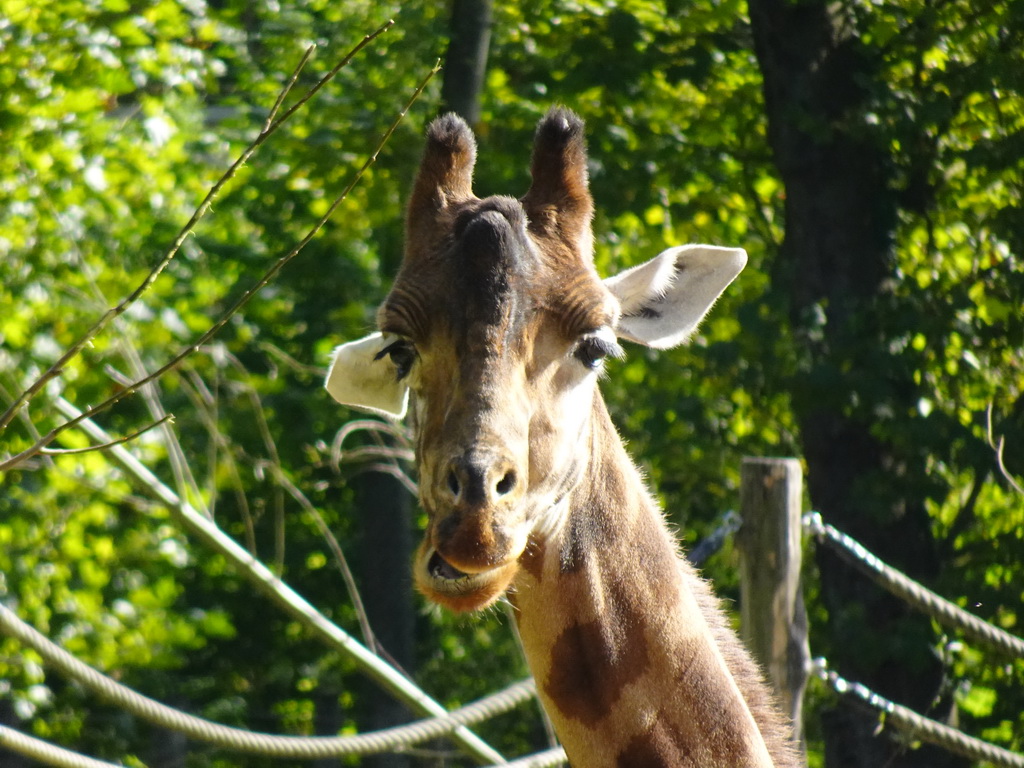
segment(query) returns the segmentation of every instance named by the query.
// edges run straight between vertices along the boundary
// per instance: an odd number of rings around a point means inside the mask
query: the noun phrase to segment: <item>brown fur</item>
[[[393,289],[377,316],[382,331],[402,337],[416,350],[416,364],[409,380],[422,502],[430,521],[414,565],[417,585],[428,598],[457,611],[482,608],[510,589],[522,638],[541,698],[572,761],[579,768],[669,766],[697,768],[791,768],[799,764],[758,670],[736,639],[708,587],[677,554],[676,544],[610,422],[593,373],[578,356],[588,334],[614,328],[621,310],[592,267],[590,223],[593,207],[588,189],[582,121],[567,110],[555,109],[538,126],[532,161],[532,185],[521,201],[500,197],[478,200],[470,191],[476,144],[464,122],[450,115],[434,122],[408,208],[406,256]]]

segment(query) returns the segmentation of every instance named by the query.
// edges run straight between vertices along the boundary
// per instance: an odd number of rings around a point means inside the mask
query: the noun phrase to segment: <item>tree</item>
[[[955,220],[945,199],[967,157],[954,148],[963,140],[956,125],[971,97],[992,88],[995,59],[1020,46],[1018,31],[1003,10],[969,8],[955,3],[924,4],[915,15],[905,3],[866,5],[749,1],[756,50],[763,74],[769,136],[786,194],[785,235],[773,273],[773,291],[792,329],[797,364],[789,383],[807,460],[811,501],[829,520],[914,577],[936,584],[950,551],[938,541],[929,503],[940,503],[954,489],[935,477],[934,462],[966,463],[977,492],[990,474],[991,460],[979,441],[980,403],[969,407],[962,425],[932,416],[933,395],[905,342],[921,332],[932,340],[965,331],[963,317],[906,286],[924,266],[912,230],[919,221],[932,229],[935,218]],[[818,552],[818,568],[827,620],[825,632],[832,661],[882,694],[942,719],[952,704],[944,660],[929,653],[931,630],[926,620],[857,578],[827,550]],[[845,706],[832,707],[824,715],[827,766],[866,766],[887,763],[905,750],[899,745],[872,738],[876,717]],[[998,295],[1016,292],[1004,271],[1015,258],[983,255],[970,271]],[[987,223],[1005,217],[995,197],[974,234],[983,252],[1002,238]],[[900,756],[901,765],[963,764],[929,748]],[[1019,366],[995,364],[988,370],[1003,380],[1019,393]],[[1000,43],[990,53],[979,49],[974,25],[997,32]],[[946,455],[952,431],[974,457]],[[986,347],[975,321],[967,350]],[[942,251],[932,243],[926,258],[937,266]]]
[[[450,32],[441,97],[444,110],[459,113],[471,126],[479,122],[481,94],[484,84],[493,19],[491,0],[453,0],[449,26]]]

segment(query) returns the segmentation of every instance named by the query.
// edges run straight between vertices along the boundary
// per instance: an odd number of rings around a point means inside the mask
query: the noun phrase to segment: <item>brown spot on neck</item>
[[[633,737],[619,753],[616,758],[616,768],[663,768],[683,766],[692,764],[691,757],[679,739],[666,724],[663,719],[656,720],[649,730]]]
[[[637,607],[621,589],[611,585],[606,598],[604,615],[591,621],[576,623],[562,630],[552,646],[550,672],[542,688],[555,707],[566,717],[575,719],[592,728],[613,709],[626,686],[640,678],[648,666],[648,646],[642,630],[643,618]]]

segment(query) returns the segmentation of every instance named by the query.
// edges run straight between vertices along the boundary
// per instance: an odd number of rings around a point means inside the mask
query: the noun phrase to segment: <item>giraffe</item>
[[[593,266],[590,198],[583,121],[560,106],[549,111],[537,127],[531,163],[531,185],[525,196],[476,198],[471,187],[477,147],[470,128],[456,115],[441,116],[429,126],[423,159],[407,206],[405,256],[393,286],[377,313],[378,332],[336,349],[325,387],[340,402],[394,418],[407,417],[414,436],[421,502],[429,521],[413,563],[416,586],[430,600],[457,612],[479,610],[508,594],[539,695],[572,764],[578,768],[669,766],[701,768],[789,768],[800,763],[759,672],[736,638],[706,583],[685,560],[611,422],[597,384],[605,359],[623,356],[618,338],[660,349],[682,344],[747,261],[743,249],[704,246],[672,247],[648,262],[602,281]]]

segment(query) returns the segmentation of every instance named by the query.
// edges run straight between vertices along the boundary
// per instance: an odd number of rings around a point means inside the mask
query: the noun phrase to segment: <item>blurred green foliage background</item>
[[[565,103],[587,120],[598,269],[607,275],[677,244],[696,241],[745,247],[752,260],[687,348],[656,354],[633,347],[602,384],[614,418],[686,545],[701,539],[736,501],[742,455],[800,455],[811,473],[809,504],[938,591],[1017,635],[1024,620],[1024,498],[1007,479],[1024,474],[1024,220],[1021,197],[1024,162],[1024,10],[1019,0],[979,5],[961,0],[847,0],[834,4],[725,0],[539,0],[493,8],[489,58],[480,100],[477,194],[524,192],[532,128],[551,103]],[[63,420],[51,404],[57,392],[80,407],[99,402],[188,345],[323,215],[448,44],[451,8],[439,3],[374,4],[357,0],[0,0],[0,404],[4,408],[103,313],[131,291],[165,250],[210,186],[257,132],[308,43],[320,46],[293,93],[308,87],[362,37],[392,16],[396,21],[241,169],[153,288],[100,336],[0,436],[0,457],[15,455]],[[407,116],[366,176],[306,249],[212,341],[151,390],[127,398],[99,419],[113,435],[129,434],[171,411],[175,423],[131,441],[130,450],[339,624],[357,634],[357,613],[304,496],[338,538],[363,589],[380,552],[364,543],[366,465],[333,466],[329,444],[350,414],[331,402],[320,384],[332,346],[367,332],[401,256],[403,205],[418,159],[424,125],[440,110],[443,71]],[[153,697],[222,722],[265,731],[304,733],[366,730],[372,693],[353,667],[253,594],[238,574],[185,535],[146,488],[133,485],[104,453],[38,456],[0,475],[0,599],[79,657]],[[1008,749],[1024,749],[1024,660],[993,659],[921,617],[878,620],[873,598],[840,595],[828,585],[853,577],[826,558],[809,559],[812,653],[839,660],[839,671],[881,687],[894,674],[939,716]],[[160,766],[257,766],[273,763],[174,741],[47,671],[32,652],[0,638],[0,721],[97,757]],[[409,600],[402,662],[421,685],[447,705],[465,702],[527,674],[504,614],[452,619]],[[828,240],[865,201],[885,224],[876,256],[847,253],[848,265],[809,260],[798,238]],[[870,765],[828,748],[843,701],[812,685],[807,726],[812,765]],[[545,743],[537,712],[525,708],[479,729],[496,748],[516,755]],[[840,54],[836,84],[818,93],[778,74],[818,50]],[[816,147],[864,149],[844,162],[881,169],[869,196],[841,162],[830,171]],[[796,179],[825,196],[851,182],[829,217],[802,218]],[[728,547],[705,568],[721,595],[737,596],[734,552]],[[469,764],[446,744],[400,763]],[[785,15],[810,9],[831,32],[823,41]],[[914,749],[890,743],[891,765],[917,765]],[[845,464],[831,451],[838,445],[883,459]],[[83,447],[88,440],[71,429],[59,447]],[[843,489],[833,517],[826,488]],[[825,437],[811,435],[816,424],[841,425]],[[422,522],[403,510],[405,536]],[[846,87],[857,97],[832,110]]]

